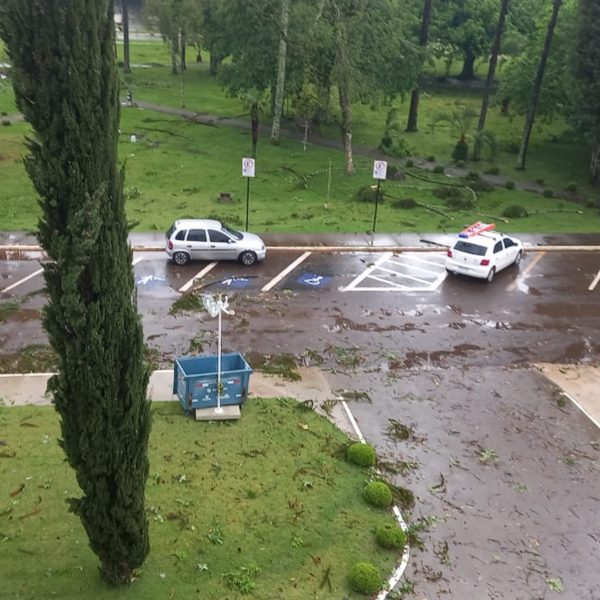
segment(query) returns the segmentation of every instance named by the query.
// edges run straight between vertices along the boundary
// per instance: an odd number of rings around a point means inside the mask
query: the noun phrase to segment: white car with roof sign
[[[246,266],[250,266],[266,258],[266,248],[262,239],[257,234],[237,231],[228,227],[219,221],[210,219],[182,219],[176,221],[166,232],[165,250],[169,258],[177,265],[185,265],[191,260],[236,260]]]
[[[459,238],[447,252],[445,267],[448,273],[465,275],[486,280],[490,283],[499,271],[511,265],[519,265],[523,257],[524,250],[522,242],[516,238],[492,231],[496,225],[477,222],[459,234]]]

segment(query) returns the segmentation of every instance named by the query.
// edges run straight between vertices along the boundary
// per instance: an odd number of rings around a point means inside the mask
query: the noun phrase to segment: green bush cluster
[[[544,189],[543,194],[544,197],[550,198],[554,196],[554,191],[551,189]]]
[[[397,165],[393,165],[389,164],[387,170],[387,174],[386,179],[391,180],[400,181],[406,178],[401,168],[400,169]]]
[[[444,201],[447,207],[453,210],[472,210],[475,206],[475,202],[473,198],[448,198]]]
[[[415,199],[410,197],[406,197],[408,198],[404,198],[398,199],[393,201],[391,205],[395,208],[406,209],[413,209],[417,207],[417,203]]]
[[[444,166],[442,165],[435,165],[432,170],[433,173],[439,174],[443,174],[444,172]]]
[[[366,467],[371,467],[375,465],[376,459],[376,454],[373,447],[364,443],[352,443],[347,450],[347,457],[349,461],[359,466]]]
[[[578,187],[576,182],[570,182],[566,185],[565,190],[576,194]]]
[[[505,188],[511,190],[515,188],[515,182],[510,180],[507,180],[505,183]]]
[[[485,174],[494,175],[499,175],[500,173],[500,168],[498,167],[491,167],[485,171]]]
[[[356,199],[362,202],[375,203],[377,194],[377,186],[364,186],[359,189],[356,194]],[[380,190],[379,199],[380,204],[384,199],[384,195],[383,190]]]
[[[405,161],[405,166],[409,168],[414,167],[414,161],[411,159],[409,159]]]
[[[359,562],[354,565],[351,571],[350,578],[352,587],[355,591],[366,594],[373,594],[379,591],[383,584],[383,580],[378,570],[373,564],[365,562]]]
[[[381,508],[387,508],[392,504],[393,498],[392,492],[389,486],[385,483],[381,481],[375,481],[368,484],[365,489],[365,498],[369,504]]]
[[[523,207],[519,205],[512,205],[503,210],[502,216],[508,218],[524,218],[529,216],[528,211]]]
[[[377,528],[375,534],[378,544],[383,547],[389,549],[403,549],[407,541],[407,536],[398,525],[399,524],[395,523],[388,523]]]

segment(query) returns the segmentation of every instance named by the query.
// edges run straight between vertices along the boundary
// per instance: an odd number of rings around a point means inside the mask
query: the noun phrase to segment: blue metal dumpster
[[[173,393],[177,395],[186,414],[192,410],[217,407],[217,388],[218,376],[217,372],[218,358],[216,354],[211,356],[184,357],[175,359],[173,387]],[[220,399],[221,406],[236,405],[242,406],[247,396],[250,376],[252,369],[240,353],[226,353],[221,355],[221,373],[222,391]]]

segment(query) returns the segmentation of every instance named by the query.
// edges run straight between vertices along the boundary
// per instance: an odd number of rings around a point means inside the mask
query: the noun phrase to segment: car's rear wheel
[[[190,256],[185,252],[175,252],[173,255],[173,262],[178,265],[182,266],[188,263],[190,259]]]
[[[486,281],[489,283],[493,281],[496,271],[495,267],[492,267],[489,272],[486,278]]]
[[[254,252],[250,251],[243,251],[239,256],[239,262],[245,266],[250,266],[254,265],[257,261],[257,256]]]
[[[519,251],[515,259],[514,264],[515,266],[519,266],[520,262],[521,263],[523,256],[523,255],[522,251]]]

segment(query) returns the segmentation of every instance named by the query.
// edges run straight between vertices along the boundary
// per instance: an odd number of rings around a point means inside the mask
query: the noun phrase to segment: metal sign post
[[[387,172],[387,161],[374,161],[373,174],[373,178],[377,179],[377,185],[375,206],[373,222],[372,231],[372,244],[373,242],[373,237],[375,233],[376,229],[377,214],[378,208],[380,188],[380,184],[381,180],[385,180]]]
[[[242,176],[246,177],[247,181],[246,200],[246,221],[245,230],[248,231],[249,227],[249,205],[250,183],[250,178],[255,177],[255,159],[246,157],[242,159]]]
[[[204,306],[212,317],[218,316],[218,343],[217,366],[217,407],[214,412],[218,414],[223,412],[221,405],[221,397],[223,386],[221,380],[221,359],[222,337],[222,312],[231,315],[236,313],[229,308],[227,296],[223,296],[219,293],[217,299],[209,295],[203,295],[202,300]]]

